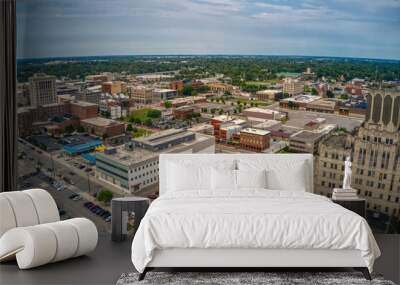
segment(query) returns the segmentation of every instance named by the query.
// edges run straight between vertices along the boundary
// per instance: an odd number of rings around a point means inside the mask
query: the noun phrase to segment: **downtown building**
[[[56,77],[47,75],[42,73],[39,73],[29,78],[30,92],[30,104],[32,107],[36,107],[49,104],[57,103],[56,79]]]
[[[381,227],[381,231],[390,232],[390,223],[400,219],[400,91],[374,90],[367,96],[368,107],[364,123],[353,137],[331,137],[321,143],[317,160],[315,193],[331,196],[333,187],[342,187],[344,160],[346,156],[352,156],[353,166],[352,187],[359,190],[359,196],[367,200],[367,212],[377,219],[381,219],[381,224],[387,223],[386,229]]]
[[[96,154],[96,176],[97,178],[123,190],[128,193],[134,193],[158,183],[159,179],[158,158],[160,153],[215,153],[215,141],[213,137],[208,135],[190,132],[184,129],[170,129],[152,135],[135,139],[122,146],[110,149],[103,153]]]

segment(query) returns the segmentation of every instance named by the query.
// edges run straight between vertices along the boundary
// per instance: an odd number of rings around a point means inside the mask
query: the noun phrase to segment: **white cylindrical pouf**
[[[11,229],[16,227],[16,222],[13,210],[8,199],[0,194],[0,237],[6,232]]]
[[[41,226],[46,227],[52,230],[56,236],[57,248],[55,256],[51,262],[55,262],[73,257],[77,251],[79,242],[78,235],[75,229],[71,224],[64,221],[60,221],[62,222],[57,222],[45,224]]]
[[[39,223],[40,224],[55,222],[60,220],[59,214],[56,203],[50,193],[45,190],[41,189],[32,189],[28,190],[21,191],[30,196],[36,209],[37,215],[38,215]]]
[[[92,251],[96,248],[98,240],[98,233],[95,224],[91,221],[85,218],[74,218],[64,221],[67,223],[71,224],[76,230],[78,234],[79,243],[78,248],[74,256],[75,257],[85,254]]]

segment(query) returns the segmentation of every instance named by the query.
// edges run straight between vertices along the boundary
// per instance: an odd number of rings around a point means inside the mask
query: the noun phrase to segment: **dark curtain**
[[[17,190],[17,131],[16,114],[17,110],[16,101],[16,7],[15,0],[0,0],[0,80],[0,191],[13,191]]]

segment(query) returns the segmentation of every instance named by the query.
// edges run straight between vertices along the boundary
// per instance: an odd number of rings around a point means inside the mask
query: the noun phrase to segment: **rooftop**
[[[82,122],[100,127],[105,127],[118,124],[124,124],[117,121],[101,117],[93,117],[95,118],[90,118],[83,120],[82,121]]]
[[[86,101],[75,101],[70,103],[73,105],[77,105],[83,107],[97,106],[97,104],[88,102]]]
[[[310,141],[310,142],[314,141],[324,135],[320,132],[306,131],[308,130],[303,130],[291,135],[290,139],[297,139],[305,141]]]
[[[347,139],[347,135],[343,134],[339,135],[333,135],[324,140],[323,144],[330,147],[337,148],[347,148],[346,145]]]
[[[248,111],[249,112],[254,112],[268,114],[277,114],[281,112],[269,109],[265,109],[257,107],[250,107],[252,108],[248,108],[244,110],[244,112]]]
[[[319,96],[309,95],[302,94],[302,95],[295,96],[287,98],[281,100],[281,102],[289,102],[306,103],[310,103],[317,100],[321,99],[322,97]]]
[[[206,135],[185,131],[186,134],[190,134],[194,135],[194,139],[189,141],[182,142],[173,146],[167,148],[156,151],[151,150],[140,147],[127,148],[124,146],[115,147],[116,151],[108,153],[97,153],[97,159],[103,157],[110,158],[117,161],[121,164],[130,167],[128,166],[134,165],[143,161],[158,157],[160,153],[177,153],[191,145],[211,139],[215,139],[213,137]],[[158,134],[149,136],[136,139],[136,141],[140,139],[143,141],[150,137],[153,137]],[[162,140],[163,142],[167,141],[172,137],[162,139],[160,136],[158,143]]]
[[[260,135],[262,136],[270,134],[270,131],[263,130],[259,129],[251,128],[246,128],[242,130],[241,129],[241,133],[247,133],[251,134]]]

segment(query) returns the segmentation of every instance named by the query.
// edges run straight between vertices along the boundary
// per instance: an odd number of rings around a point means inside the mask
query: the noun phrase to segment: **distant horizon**
[[[122,0],[17,0],[17,58],[33,58],[60,57],[124,55],[179,55],[183,54],[202,55],[220,54],[229,55],[287,55],[320,56],[400,60],[400,0],[281,0],[154,0],[138,1]]]
[[[108,54],[100,55],[102,54],[94,55],[71,55],[55,56],[33,57],[17,57],[17,61],[24,60],[33,60],[60,59],[83,58],[110,57],[170,57],[208,57],[206,56],[219,57],[229,56],[236,57],[284,57],[315,58],[342,59],[364,60],[379,61],[389,61],[400,62],[400,58],[384,58],[368,57],[346,56],[322,55],[311,55],[289,54],[240,54],[220,53],[198,54],[194,53],[172,54],[144,54]]]

